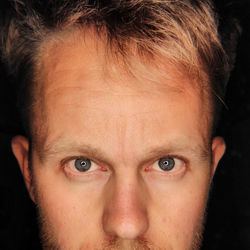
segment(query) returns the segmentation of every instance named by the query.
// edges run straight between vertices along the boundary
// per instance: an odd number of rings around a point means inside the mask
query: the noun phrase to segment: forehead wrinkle
[[[63,93],[66,98],[67,96],[67,91],[72,89],[72,93],[77,92],[78,96],[81,95],[89,96],[95,98],[100,98],[98,97],[107,98],[115,97],[124,98],[128,97],[135,98],[139,98],[147,96],[149,98],[165,95],[167,93],[175,93],[183,95],[186,95],[191,91],[187,88],[183,89],[184,82],[181,87],[176,84],[176,86],[172,86],[173,82],[170,82],[163,79],[157,79],[160,81],[143,81],[143,79],[137,80],[125,77],[124,79],[120,79],[116,84],[109,84],[109,81],[107,80],[100,79],[100,83],[98,87],[92,87],[91,81],[93,81],[92,77],[91,80],[87,79],[85,81],[81,82],[76,81],[63,83],[65,84],[60,87],[60,81],[57,85],[54,80],[51,84],[47,84],[47,87],[43,94],[43,98],[53,95],[61,97]],[[110,81],[112,82],[115,80],[110,78]],[[53,99],[57,99],[54,96]],[[127,83],[132,82],[128,85]]]

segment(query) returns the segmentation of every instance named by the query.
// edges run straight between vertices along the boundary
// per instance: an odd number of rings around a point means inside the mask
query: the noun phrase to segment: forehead
[[[208,130],[204,111],[206,106],[202,99],[201,91],[197,87],[197,83],[184,76],[170,64],[166,63],[157,65],[157,61],[144,63],[135,56],[129,67],[124,61],[117,57],[112,57],[108,54],[104,43],[92,35],[88,35],[83,38],[73,36],[50,45],[44,51],[39,68],[38,90],[39,96],[35,105],[36,113],[36,124],[39,124],[38,119],[46,120],[46,128],[41,132],[44,136],[43,144],[48,144],[52,141],[63,136],[67,130],[68,138],[76,138],[82,130],[89,130],[89,134],[84,136],[92,140],[95,136],[99,137],[102,132],[102,140],[110,137],[115,130],[119,131],[119,136],[125,140],[125,134],[129,134],[131,138],[136,138],[136,130],[145,131],[141,135],[144,139],[144,144],[148,139],[145,133],[159,136],[159,133],[164,131],[166,125],[169,129],[174,138],[174,130],[183,130],[187,141],[190,134],[198,138],[208,138]],[[185,121],[185,116],[189,116],[192,121],[184,126],[179,125]],[[165,122],[169,120],[168,124],[162,124],[161,120]]]
[[[48,88],[52,87],[51,75],[58,77],[67,75],[70,78],[83,77],[81,78],[97,77],[106,82],[112,79],[117,83],[112,87],[119,86],[119,82],[122,82],[122,87],[125,88],[132,82],[131,86],[137,86],[139,82],[149,83],[150,90],[165,87],[178,91],[187,92],[196,90],[197,96],[202,94],[201,84],[195,75],[192,75],[191,64],[189,70],[185,69],[181,65],[156,53],[152,56],[145,51],[145,55],[133,42],[128,46],[120,50],[115,43],[113,44],[106,39],[105,35],[98,35],[89,28],[84,30],[80,30],[69,31],[48,39],[41,48],[37,73],[38,79],[41,82],[40,87]],[[141,83],[139,88],[142,89]],[[59,74],[64,72],[67,74]]]

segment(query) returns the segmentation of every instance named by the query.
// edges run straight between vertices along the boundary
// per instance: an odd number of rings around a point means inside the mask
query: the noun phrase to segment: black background
[[[237,47],[237,54],[235,66],[232,72],[227,91],[226,102],[228,109],[224,109],[217,134],[223,136],[227,144],[227,151],[220,164],[215,175],[208,207],[208,214],[206,227],[204,237],[203,250],[212,250],[235,249],[239,250],[250,249],[250,87],[250,1],[237,0],[239,1],[215,1],[217,8],[222,18],[222,21],[228,18],[236,18],[239,22],[242,30]],[[25,249],[39,249],[39,244],[38,231],[36,223],[35,207],[29,198],[19,169],[10,149],[10,141],[12,136],[19,132],[19,118],[14,104],[15,99],[4,68],[1,63],[0,68],[0,113],[1,117],[0,124],[0,160],[1,158],[0,178],[0,249],[12,250]]]

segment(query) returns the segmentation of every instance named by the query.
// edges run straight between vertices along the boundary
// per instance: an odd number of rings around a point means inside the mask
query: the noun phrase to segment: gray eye
[[[165,158],[161,158],[158,162],[159,167],[164,171],[169,171],[173,169],[175,165],[175,162],[173,158],[167,157]]]
[[[78,171],[83,172],[84,172],[90,169],[91,165],[91,161],[88,159],[82,158],[78,158],[80,159],[76,159],[75,162],[75,167]]]

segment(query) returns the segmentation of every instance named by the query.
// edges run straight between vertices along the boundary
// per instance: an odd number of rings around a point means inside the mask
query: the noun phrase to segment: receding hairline
[[[82,29],[72,29],[53,35],[44,42],[41,47],[40,53],[38,57],[39,58],[36,70],[36,80],[35,80],[37,87],[34,87],[34,97],[38,94],[44,93],[45,84],[41,78],[41,68],[43,63],[55,54],[56,50],[65,44],[70,44],[70,46],[77,46],[86,45],[86,40],[89,35],[92,42],[96,44],[97,51],[100,44],[106,51],[107,56],[106,60],[112,62],[116,66],[126,70],[127,73],[134,77],[146,77],[142,74],[144,68],[149,72],[153,73],[162,75],[164,77],[171,77],[165,67],[166,65],[170,71],[174,69],[179,78],[184,76],[188,77],[193,85],[192,88],[194,88],[203,100],[204,106],[206,109],[206,124],[210,124],[212,120],[211,104],[212,100],[209,99],[209,87],[210,85],[205,82],[201,83],[201,79],[197,79],[197,75],[193,76],[187,71],[182,68],[182,65],[176,65],[169,59],[159,55],[152,57],[141,56],[140,54],[136,54],[136,50],[132,42],[130,52],[124,60],[123,55],[116,54],[107,48],[107,41],[105,38],[105,33],[102,35],[97,34],[91,29],[84,28],[84,33]],[[46,121],[46,110],[41,108],[44,100],[40,98],[35,98],[39,103],[41,114],[38,119],[34,119],[34,117],[37,117],[37,112],[34,112],[33,122],[33,142],[35,142],[34,138],[36,135],[45,139],[48,132],[46,125],[41,125],[40,121]],[[33,102],[33,106],[32,108],[37,110],[36,102]],[[109,63],[106,63],[107,74],[109,70],[108,66]],[[183,86],[181,91],[186,91],[183,87]],[[36,138],[40,142],[41,138]],[[136,63],[132,60],[137,60]]]

